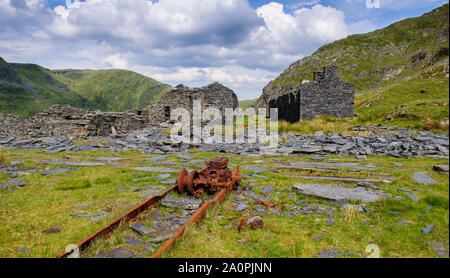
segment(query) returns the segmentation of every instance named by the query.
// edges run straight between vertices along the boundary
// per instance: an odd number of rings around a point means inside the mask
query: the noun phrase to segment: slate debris
[[[417,201],[421,199],[420,198],[414,194],[412,193],[407,193],[405,194],[413,200],[413,201]]]
[[[1,185],[0,184],[0,189],[7,189],[12,186],[25,187],[26,185],[26,181],[18,179],[19,180],[13,180],[9,182],[5,183]]]
[[[438,258],[449,258],[449,251],[445,246],[440,243],[433,241],[429,241],[429,244],[435,249],[435,253]]]
[[[286,133],[280,134],[285,140],[279,144],[279,148],[270,151],[288,155],[309,154],[316,156],[325,156],[329,154],[352,154],[359,157],[371,154],[386,155],[405,158],[426,156],[443,157],[448,156],[448,135],[443,135],[426,132],[393,127],[369,127],[357,127],[355,130],[369,130],[383,133],[354,137],[346,137],[334,134],[325,134],[320,136],[312,135],[298,135]],[[58,134],[58,138],[38,138],[40,134],[35,134],[36,139],[21,139],[14,136],[0,136],[0,145],[4,148],[19,148],[27,150],[46,149],[52,153],[67,151],[81,151],[101,149],[112,149],[116,150],[131,149],[151,154],[161,154],[161,156],[152,157],[148,159],[148,163],[163,161],[169,156],[165,153],[179,153],[178,158],[189,160],[190,156],[184,155],[192,145],[188,144],[173,144],[168,137],[161,134],[161,130],[157,128],[149,128],[147,129],[134,129],[132,133],[121,135],[116,138],[88,136],[85,138],[94,141],[103,140],[96,145],[86,145],[78,146],[70,139],[66,139],[63,134]],[[233,145],[226,144],[194,145],[200,152],[221,152],[246,156],[260,152],[267,148],[263,143],[257,143],[252,145],[248,144]],[[264,169],[250,167],[249,171],[260,172]],[[19,130],[10,130],[10,132],[19,132]],[[81,166],[81,164],[73,164],[73,166]],[[33,130],[27,130],[33,135]],[[146,170],[156,171],[150,168]],[[388,131],[396,131],[395,133]]]
[[[423,234],[427,234],[431,232],[434,228],[435,226],[434,224],[430,224],[421,231]]]
[[[435,183],[435,180],[431,178],[428,172],[415,172],[412,177],[417,183],[426,184]]]
[[[204,201],[193,198],[189,197],[190,198],[175,198],[171,196],[168,196],[161,200],[161,205],[167,207],[179,208],[185,210],[196,210],[200,208],[200,206],[204,203],[202,202]]]
[[[136,256],[137,255],[130,250],[126,248],[122,247],[118,247],[116,248],[115,248],[106,253],[106,257],[113,258],[132,258]]]
[[[137,233],[142,236],[151,236],[154,234],[151,231],[144,226],[138,223],[135,223],[130,225],[130,228]]]
[[[125,244],[129,245],[130,246],[139,246],[143,245],[143,241],[134,237],[132,237],[126,236],[124,239]]]
[[[169,174],[161,174],[153,178],[154,180],[159,181],[157,180],[162,180],[170,178],[172,176]]]
[[[55,168],[57,169],[52,169],[44,170],[42,173],[42,175],[54,175],[58,174],[67,173],[71,171],[71,169],[69,168]]]
[[[248,205],[244,203],[239,203],[237,207],[235,209],[236,212],[240,212],[244,211],[248,209]]]
[[[322,185],[306,183],[299,183],[301,184],[296,184],[292,187],[305,195],[311,195],[326,199],[338,201],[343,199],[350,200],[360,201],[364,203],[369,203],[377,201],[388,197],[389,195],[378,192],[370,191],[360,187],[353,188],[349,188],[340,186],[334,186]]]

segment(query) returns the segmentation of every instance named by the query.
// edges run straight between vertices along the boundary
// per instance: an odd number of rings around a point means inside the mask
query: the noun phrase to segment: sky
[[[419,16],[449,2],[445,0],[289,0],[282,1],[268,0],[55,0],[0,0],[0,56],[9,62],[38,64],[50,69],[122,69],[131,70],[171,85],[183,84],[193,87],[199,87],[217,81],[232,89],[240,99],[256,98],[260,96],[265,85],[277,76],[292,63],[311,54],[321,46],[352,34],[364,33],[385,27],[404,18]]]

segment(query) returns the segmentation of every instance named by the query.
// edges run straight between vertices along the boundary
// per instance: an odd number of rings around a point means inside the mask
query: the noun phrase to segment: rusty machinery
[[[221,189],[226,188],[228,192],[234,189],[240,184],[241,178],[238,167],[232,171],[228,167],[228,159],[224,157],[217,157],[209,162],[205,162],[206,167],[198,171],[193,169],[190,173],[184,168],[180,173],[176,183],[178,192],[182,194],[185,192],[198,198],[203,193],[213,194]]]

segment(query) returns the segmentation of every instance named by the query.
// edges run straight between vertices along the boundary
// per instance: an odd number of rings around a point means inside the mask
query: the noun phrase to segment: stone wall
[[[60,105],[55,105],[47,110],[31,117],[25,117],[8,114],[0,114],[0,135],[8,135],[13,134],[17,136],[34,137],[34,138],[45,137],[78,138],[82,138],[86,136],[107,136],[112,135],[112,126],[118,134],[140,129],[145,127],[144,115],[139,112],[111,112],[91,111]]]
[[[314,82],[305,82],[299,88],[294,88],[288,93],[280,96],[269,101],[269,108],[278,108],[279,112],[279,119],[291,122],[296,122],[302,119],[311,119],[318,115],[328,115],[341,118],[350,117],[354,116],[354,85],[341,80],[338,75],[337,67],[333,67],[325,67],[323,72],[314,72]]]
[[[237,97],[233,91],[219,83],[215,82],[204,87],[198,88],[190,88],[183,85],[179,85],[163,96],[159,102],[151,104],[149,107],[147,120],[150,124],[155,125],[170,121],[170,114],[173,109],[180,108],[186,108],[190,113],[192,119],[193,101],[196,100],[201,100],[202,104],[202,110],[213,107],[218,108],[224,113],[225,108],[237,108],[239,104]]]

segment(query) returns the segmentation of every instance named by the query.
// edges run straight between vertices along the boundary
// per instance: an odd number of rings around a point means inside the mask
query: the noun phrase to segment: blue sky
[[[322,45],[352,34],[373,31],[405,18],[419,16],[449,1],[439,0],[379,0],[379,8],[368,7],[365,0],[287,0],[283,1],[255,0],[163,0],[156,1],[140,0],[86,0],[66,6],[66,0],[0,0],[0,56],[11,62],[35,63],[53,69],[67,68],[98,69],[121,68],[135,71],[172,85],[183,83],[189,86],[202,86],[217,80],[234,90],[240,99],[256,98],[260,95],[263,87],[293,62],[312,53]]]

